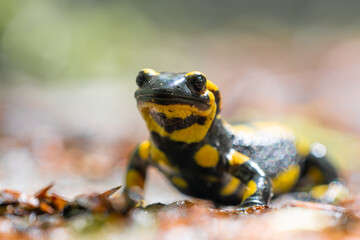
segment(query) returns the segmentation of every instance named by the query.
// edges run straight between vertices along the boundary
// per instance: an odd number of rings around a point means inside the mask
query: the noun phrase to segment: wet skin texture
[[[328,184],[338,178],[336,171],[326,159],[324,148],[321,144],[309,144],[305,139],[297,139],[290,130],[278,124],[270,122],[252,122],[231,126],[220,117],[221,99],[219,90],[215,84],[208,80],[204,74],[196,71],[184,73],[157,72],[151,69],[142,69],[135,80],[139,89],[135,92],[138,108],[148,127],[150,134],[150,139],[139,144],[134,151],[127,166],[125,195],[131,204],[138,206],[144,205],[143,196],[144,185],[148,166],[155,166],[180,192],[193,197],[211,200],[218,205],[239,205],[243,207],[258,205],[268,205],[272,196],[291,191],[304,184],[311,185]]]

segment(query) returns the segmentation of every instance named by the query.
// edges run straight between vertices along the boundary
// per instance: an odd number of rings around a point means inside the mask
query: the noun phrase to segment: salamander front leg
[[[272,196],[272,188],[271,183],[269,179],[261,168],[254,162],[250,160],[250,158],[240,153],[236,152],[232,157],[229,162],[229,173],[236,177],[246,184],[246,187],[243,193],[242,200],[240,207],[249,207],[257,205],[267,206]]]
[[[147,160],[149,156],[149,141],[144,141],[136,148],[131,157],[127,167],[125,185],[125,189],[122,195],[126,198],[127,204],[131,207],[145,207],[144,194],[144,186],[146,177],[146,173],[148,166]]]

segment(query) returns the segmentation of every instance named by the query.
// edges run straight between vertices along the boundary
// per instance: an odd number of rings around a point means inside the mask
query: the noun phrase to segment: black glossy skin
[[[142,142],[134,152],[128,165],[125,195],[136,205],[142,205],[142,197],[147,167],[151,165],[155,167],[166,176],[175,187],[184,194],[199,198],[212,200],[215,204],[230,205],[239,205],[246,207],[256,205],[268,205],[273,193],[273,188],[277,177],[295,167],[300,175],[280,184],[285,185],[289,184],[292,190],[300,181],[309,183],[308,170],[316,168],[322,175],[321,181],[310,183],[314,184],[329,183],[337,178],[337,173],[324,157],[316,157],[311,151],[305,156],[300,155],[296,147],[296,139],[292,134],[276,126],[267,128],[252,123],[242,124],[242,128],[251,129],[244,131],[233,131],[230,126],[223,121],[219,115],[221,102],[219,90],[201,72],[179,73],[158,73],[150,69],[145,69],[139,73],[137,80],[139,88],[135,93],[139,109],[148,125],[151,140]],[[205,131],[202,137],[192,137],[192,133],[196,136]],[[240,156],[241,161],[235,161],[236,156]],[[195,109],[192,113],[187,107]]]
[[[146,82],[142,84],[144,85],[135,92],[135,97],[137,101],[153,101],[160,104],[165,105],[169,105],[179,103],[193,105],[202,110],[208,109],[210,107],[209,103],[208,105],[209,99],[208,95],[194,94],[189,88],[184,78],[185,73],[181,74],[171,73],[166,72],[152,77]]]

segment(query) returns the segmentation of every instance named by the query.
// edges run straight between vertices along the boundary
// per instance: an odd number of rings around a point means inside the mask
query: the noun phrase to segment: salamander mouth
[[[210,105],[208,104],[206,99],[198,98],[200,97],[190,96],[179,96],[174,94],[170,94],[159,93],[155,94],[143,94],[135,95],[136,100],[140,103],[143,102],[150,102],[162,105],[167,105],[182,104],[187,105],[194,106],[200,110],[206,110],[210,108]]]

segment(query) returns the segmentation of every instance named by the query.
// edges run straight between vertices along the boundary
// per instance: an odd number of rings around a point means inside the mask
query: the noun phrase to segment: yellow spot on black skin
[[[126,179],[126,186],[129,188],[136,186],[136,187],[140,187],[142,190],[144,187],[144,179],[141,174],[137,171],[133,169],[131,169],[127,172]]]
[[[292,188],[296,183],[300,175],[300,166],[298,165],[294,165],[290,167],[285,171],[281,173],[275,178],[273,180],[273,190],[274,194],[277,194],[286,192],[292,189]]]
[[[228,155],[230,165],[240,165],[248,161],[249,159],[250,161],[250,157],[247,156],[243,154],[233,150],[229,153],[229,157]]]
[[[244,192],[242,201],[246,200],[248,198],[256,192],[257,188],[256,183],[252,180],[250,180],[247,185],[245,192]]]
[[[186,75],[185,73],[185,77],[192,76],[190,75],[200,74],[206,77],[202,72],[198,71],[190,71],[192,72],[188,72]]]
[[[217,165],[219,160],[219,154],[217,150],[213,147],[210,145],[206,144],[200,148],[196,153],[194,157],[197,164],[202,167],[213,167]]]
[[[206,88],[210,91],[214,93],[217,92],[219,95],[219,90],[217,86],[212,82],[208,80],[207,83]],[[217,104],[218,109],[221,109],[222,107],[222,103],[221,98],[220,98]]]
[[[236,192],[238,188],[241,183],[242,182],[238,179],[234,177],[232,177],[230,181],[222,188],[220,194],[224,196],[228,196],[235,193]]]
[[[318,168],[314,167],[309,167],[307,174],[310,179],[313,183],[318,184],[323,183],[325,180],[323,173]]]
[[[144,68],[140,71],[142,71],[146,74],[153,75],[159,75],[159,73],[152,69],[148,68]]]
[[[149,156],[149,152],[150,142],[148,141],[143,141],[139,146],[138,155],[139,153],[139,155],[142,160],[147,160]]]
[[[218,87],[212,82],[211,81],[207,81],[207,83],[206,88],[213,92],[218,91],[219,91]]]
[[[187,188],[188,186],[187,182],[182,178],[180,177],[174,176],[176,177],[172,177],[171,180],[171,182],[176,186],[180,188]]]
[[[325,184],[327,185],[320,185],[316,186],[311,189],[310,194],[313,198],[318,199],[320,199],[324,197],[329,188],[329,185]]]
[[[311,148],[311,144],[307,139],[301,138],[296,142],[296,147],[298,154],[304,157],[306,157],[310,152]]]
[[[171,165],[168,159],[165,154],[161,151],[153,144],[151,144],[150,149],[150,154],[152,159],[161,165],[171,166],[169,165]]]

